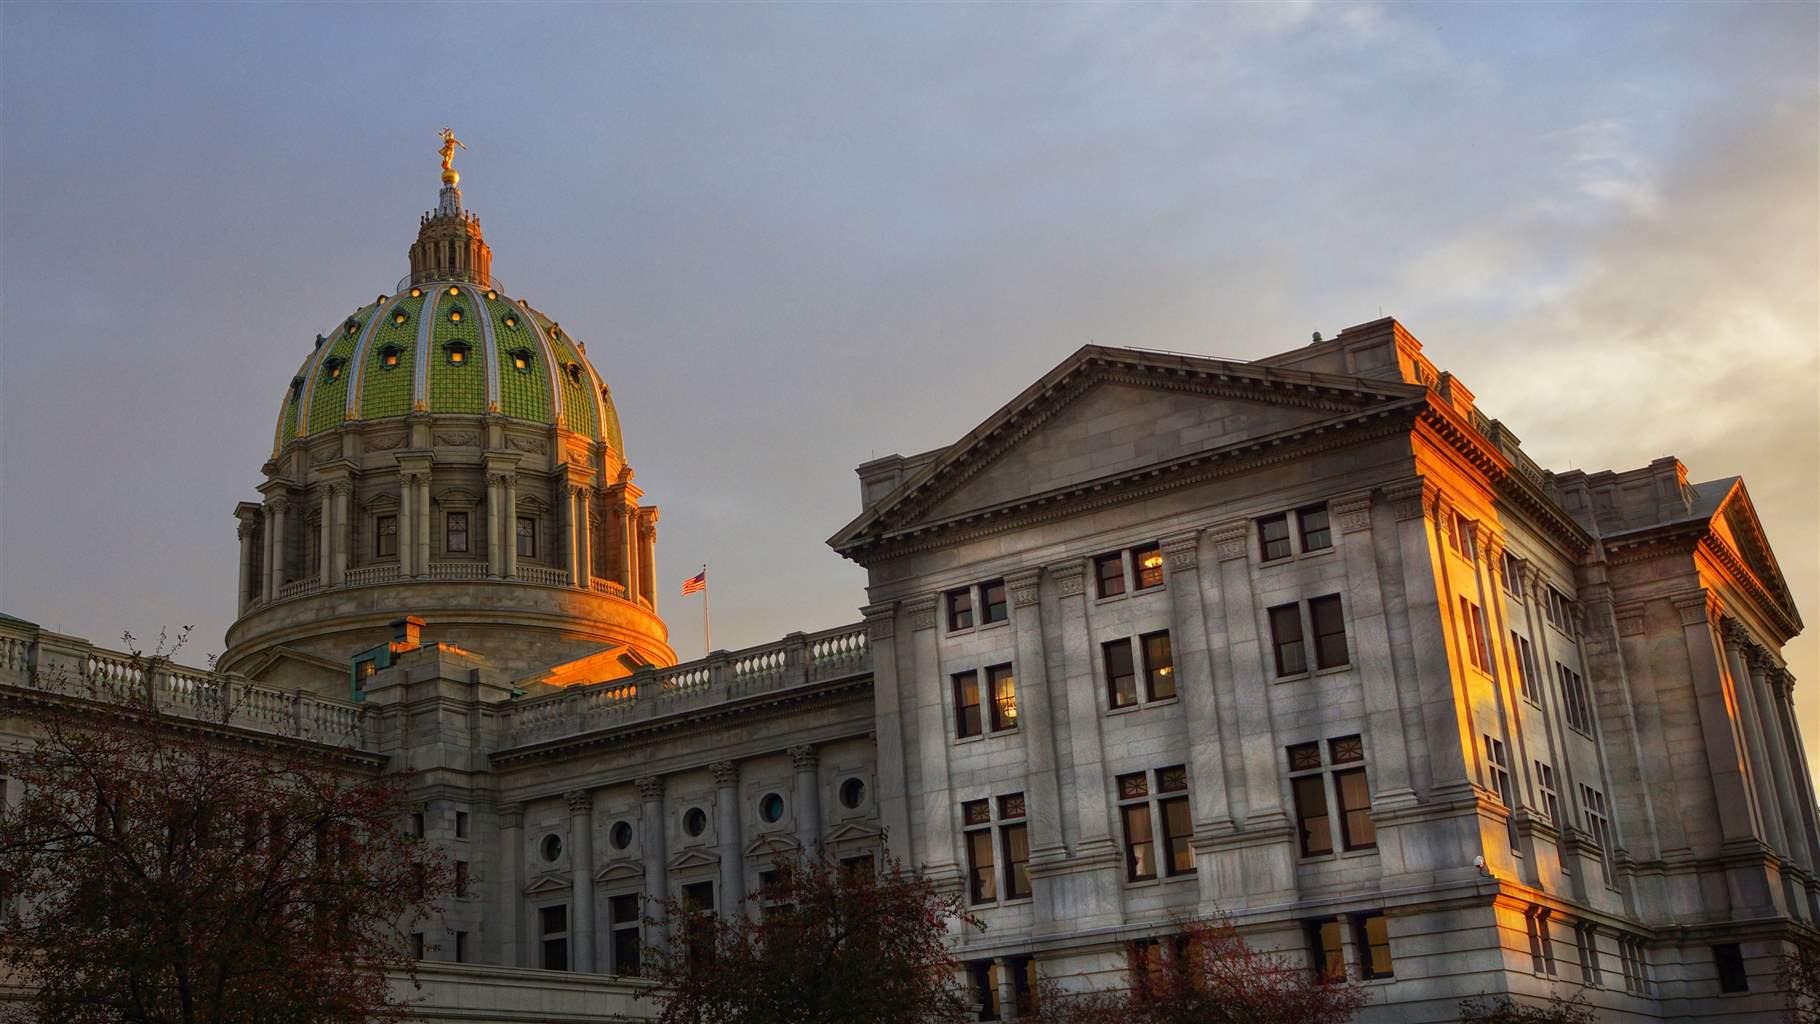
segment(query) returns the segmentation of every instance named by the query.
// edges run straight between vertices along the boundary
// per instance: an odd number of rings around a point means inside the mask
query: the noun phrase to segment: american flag
[[[691,594],[705,590],[707,585],[707,575],[704,567],[703,571],[685,581],[682,586],[681,593],[683,597]]]

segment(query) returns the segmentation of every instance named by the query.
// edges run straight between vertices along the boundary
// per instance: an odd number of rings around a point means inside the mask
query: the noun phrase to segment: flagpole
[[[704,584],[702,589],[703,603],[704,649],[704,658],[712,651],[710,618],[709,609],[709,590],[706,577],[707,565],[703,563],[702,571]]]

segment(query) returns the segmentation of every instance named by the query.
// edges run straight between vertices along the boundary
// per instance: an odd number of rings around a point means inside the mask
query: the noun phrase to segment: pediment
[[[759,857],[794,856],[801,852],[801,845],[795,836],[785,833],[774,833],[761,836],[744,848],[744,855],[748,857]]]
[[[693,847],[683,851],[668,862],[669,868],[677,870],[686,870],[692,868],[715,866],[719,864],[720,860],[717,853],[701,847]]]
[[[875,842],[882,839],[883,833],[878,827],[858,822],[850,822],[842,824],[824,837],[824,845],[833,845],[860,842]]]
[[[531,881],[524,890],[525,894],[530,895],[569,891],[571,884],[567,878],[560,876],[545,874]]]
[[[324,696],[344,697],[350,685],[350,668],[347,662],[338,663],[284,646],[278,646],[259,653],[253,660],[237,669],[251,680],[285,690],[300,690]]]
[[[595,874],[596,881],[611,882],[639,880],[646,874],[642,861],[618,860],[608,864]]]
[[[1149,475],[1198,457],[1266,444],[1277,445],[1315,429],[1336,430],[1372,418],[1391,404],[1425,400],[1420,386],[1192,357],[1090,346],[1081,350],[954,444],[931,457],[914,460],[917,468],[829,542],[842,552],[890,536],[946,524]]]
[[[1801,621],[1785,578],[1777,562],[1742,480],[1738,478],[1720,501],[1709,521],[1709,531],[1731,550],[1762,591],[1798,630]]]
[[[610,681],[628,677],[642,665],[626,645],[614,645],[570,661],[552,666],[534,674],[515,680],[517,685],[527,688],[530,684],[541,683],[556,687],[563,687]]]
[[[364,503],[363,508],[373,512],[379,512],[398,509],[401,505],[397,493],[387,492],[382,492],[372,496]]]

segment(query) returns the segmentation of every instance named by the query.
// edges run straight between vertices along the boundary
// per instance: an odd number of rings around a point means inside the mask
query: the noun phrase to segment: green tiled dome
[[[415,411],[477,415],[494,412],[510,418],[559,427],[607,443],[624,459],[623,440],[610,392],[576,340],[547,315],[492,289],[465,280],[424,282],[356,309],[315,339],[315,347],[286,388],[278,419],[274,450],[349,422],[403,417]]]

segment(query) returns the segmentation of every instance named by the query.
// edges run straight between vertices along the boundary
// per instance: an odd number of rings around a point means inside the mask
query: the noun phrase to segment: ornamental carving
[[[433,444],[440,446],[466,446],[474,444],[477,439],[477,435],[469,432],[448,432],[433,434]]]
[[[499,827],[503,829],[513,829],[522,827],[523,821],[524,807],[522,803],[500,804],[496,809]]]
[[[378,433],[371,435],[367,438],[367,446],[372,449],[379,450],[392,450],[402,447],[406,438],[403,432],[395,431],[384,433]]]
[[[1780,670],[1780,666],[1775,656],[1768,648],[1753,644],[1748,650],[1748,657],[1750,665],[1767,676],[1772,677]]]
[[[239,539],[246,540],[255,533],[256,527],[254,523],[249,520],[242,519],[237,526],[237,532]]]
[[[912,631],[930,630],[934,627],[935,617],[936,598],[932,595],[913,599],[905,603],[905,609]]]
[[[664,796],[664,779],[659,776],[641,776],[634,781],[642,800],[649,802],[662,800]]]
[[[585,814],[591,812],[593,805],[593,798],[591,790],[577,789],[565,793],[564,798],[570,812],[577,815]]]
[[[1722,607],[1716,596],[1703,588],[1670,597],[1671,602],[1680,614],[1683,626],[1691,626],[1703,624],[1711,625],[1717,622],[1722,612]]]
[[[1614,609],[1614,616],[1616,620],[1618,635],[1622,637],[1641,636],[1645,630],[1645,611],[1641,604],[1628,604],[1622,607]]]
[[[819,764],[819,753],[816,746],[806,744],[790,747],[787,751],[797,772],[806,772],[816,770]]]
[[[896,607],[895,603],[869,605],[862,610],[868,632],[868,640],[873,643],[893,639],[895,630]]]
[[[711,763],[710,770],[717,787],[732,787],[737,785],[739,778],[739,769],[736,762],[724,760]]]
[[[1386,487],[1383,492],[1392,509],[1395,516],[1400,522],[1435,514],[1440,493],[1425,480],[1417,478]]]
[[[1007,587],[1011,591],[1014,607],[1020,608],[1037,606],[1040,598],[1041,569],[1022,570],[1007,578]]]
[[[512,435],[507,435],[506,442],[508,447],[517,451],[536,454],[543,454],[547,452],[547,445],[543,439],[534,437],[524,437]]]
[[[1085,589],[1084,581],[1086,572],[1084,562],[1078,559],[1074,559],[1048,568],[1048,573],[1056,582],[1059,595],[1063,597],[1071,597],[1083,594]]]
[[[1756,645],[1748,629],[1735,618],[1727,617],[1723,619],[1722,627],[1723,639],[1726,646],[1742,651],[1747,650]]]
[[[1366,493],[1346,496],[1329,503],[1330,514],[1340,525],[1344,535],[1370,529],[1371,494]]]
[[[1194,569],[1198,566],[1198,532],[1166,538],[1160,542],[1165,561],[1166,569],[1172,574]]]
[[[312,466],[320,466],[336,460],[340,455],[340,446],[324,446],[311,452],[310,458]]]
[[[1241,520],[1220,525],[1213,528],[1212,535],[1216,557],[1220,561],[1227,561],[1246,557],[1250,538],[1250,522],[1245,520]]]

